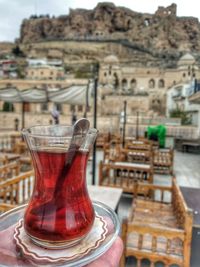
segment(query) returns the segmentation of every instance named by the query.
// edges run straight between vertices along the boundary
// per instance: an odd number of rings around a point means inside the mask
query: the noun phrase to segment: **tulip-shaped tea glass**
[[[89,152],[93,146],[97,133],[97,129],[90,129],[85,131],[80,128],[75,130],[73,126],[56,125],[44,126],[40,126],[31,127],[22,131],[23,136],[28,146],[32,158],[35,175],[35,181],[32,195],[24,215],[24,228],[26,232],[30,237],[34,243],[47,248],[58,249],[74,245],[82,239],[90,230],[94,221],[94,211],[92,203],[88,194],[86,183],[86,169]]]

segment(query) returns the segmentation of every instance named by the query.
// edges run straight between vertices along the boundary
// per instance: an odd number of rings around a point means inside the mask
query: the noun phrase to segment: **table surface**
[[[188,142],[183,142],[182,145],[187,146],[200,146],[200,143]]]
[[[91,199],[97,201],[101,202],[105,204],[114,210],[116,210],[123,192],[124,191],[120,188],[113,188],[109,187],[101,186],[88,185],[88,191]]]
[[[139,163],[124,162],[114,162],[114,165],[118,166],[131,167],[141,168],[144,169],[142,168],[149,169],[150,169],[150,165],[149,164]]]
[[[181,187],[180,187],[180,189],[182,193],[186,203],[188,207],[192,209],[193,211],[193,226],[200,228],[200,188]]]

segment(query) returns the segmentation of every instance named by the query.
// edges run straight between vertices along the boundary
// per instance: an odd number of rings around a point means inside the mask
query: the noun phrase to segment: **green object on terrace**
[[[159,143],[160,148],[164,148],[165,147],[166,133],[166,127],[163,125],[159,125],[155,126],[149,126],[147,130],[147,135],[149,140],[151,140],[158,141]]]

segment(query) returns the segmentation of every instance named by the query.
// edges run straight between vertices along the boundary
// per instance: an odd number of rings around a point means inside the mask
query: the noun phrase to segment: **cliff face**
[[[148,14],[138,13],[123,7],[117,7],[111,3],[100,3],[92,10],[76,9],[70,11],[69,15],[66,15],[55,18],[43,17],[33,17],[29,19],[25,19],[22,23],[20,41],[22,44],[38,42],[38,41],[59,40],[75,39],[96,40],[102,39],[117,40],[127,39],[131,44],[135,44],[156,51],[183,51],[188,50],[196,52],[200,51],[200,25],[198,19],[191,17],[176,17],[176,5],[174,4],[168,7],[158,7],[157,11],[153,14]]]

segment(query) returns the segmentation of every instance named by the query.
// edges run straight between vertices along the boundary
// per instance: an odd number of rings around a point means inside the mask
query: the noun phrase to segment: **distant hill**
[[[10,42],[0,42],[0,57],[2,58],[6,57],[6,56],[11,54],[12,52],[12,50],[15,46],[15,44]]]
[[[137,51],[156,57],[165,59],[174,58],[179,58],[185,51],[189,51],[197,55],[200,51],[200,24],[197,18],[191,17],[177,17],[176,13],[177,9],[176,3],[166,7],[158,7],[157,11],[153,14],[141,13],[136,12],[124,7],[118,7],[111,3],[104,2],[97,5],[93,10],[79,9],[71,9],[69,15],[63,15],[58,17],[40,16],[33,16],[29,19],[23,20],[21,27],[21,35],[19,41],[25,51],[33,55],[37,53],[43,56],[52,56],[48,49],[52,49],[53,56],[61,57],[65,56],[72,59],[78,59],[82,57],[78,46],[74,52],[74,48],[70,51],[63,45],[60,49],[51,44],[48,48],[47,44],[40,47],[33,44],[52,42],[66,42],[73,41],[75,42],[100,43],[104,42],[117,44],[125,47],[126,53],[124,53],[125,58],[130,59],[131,51]],[[85,59],[98,57],[94,52],[91,46],[86,53],[84,49]],[[105,53],[98,52],[103,56],[110,52],[108,44]]]

